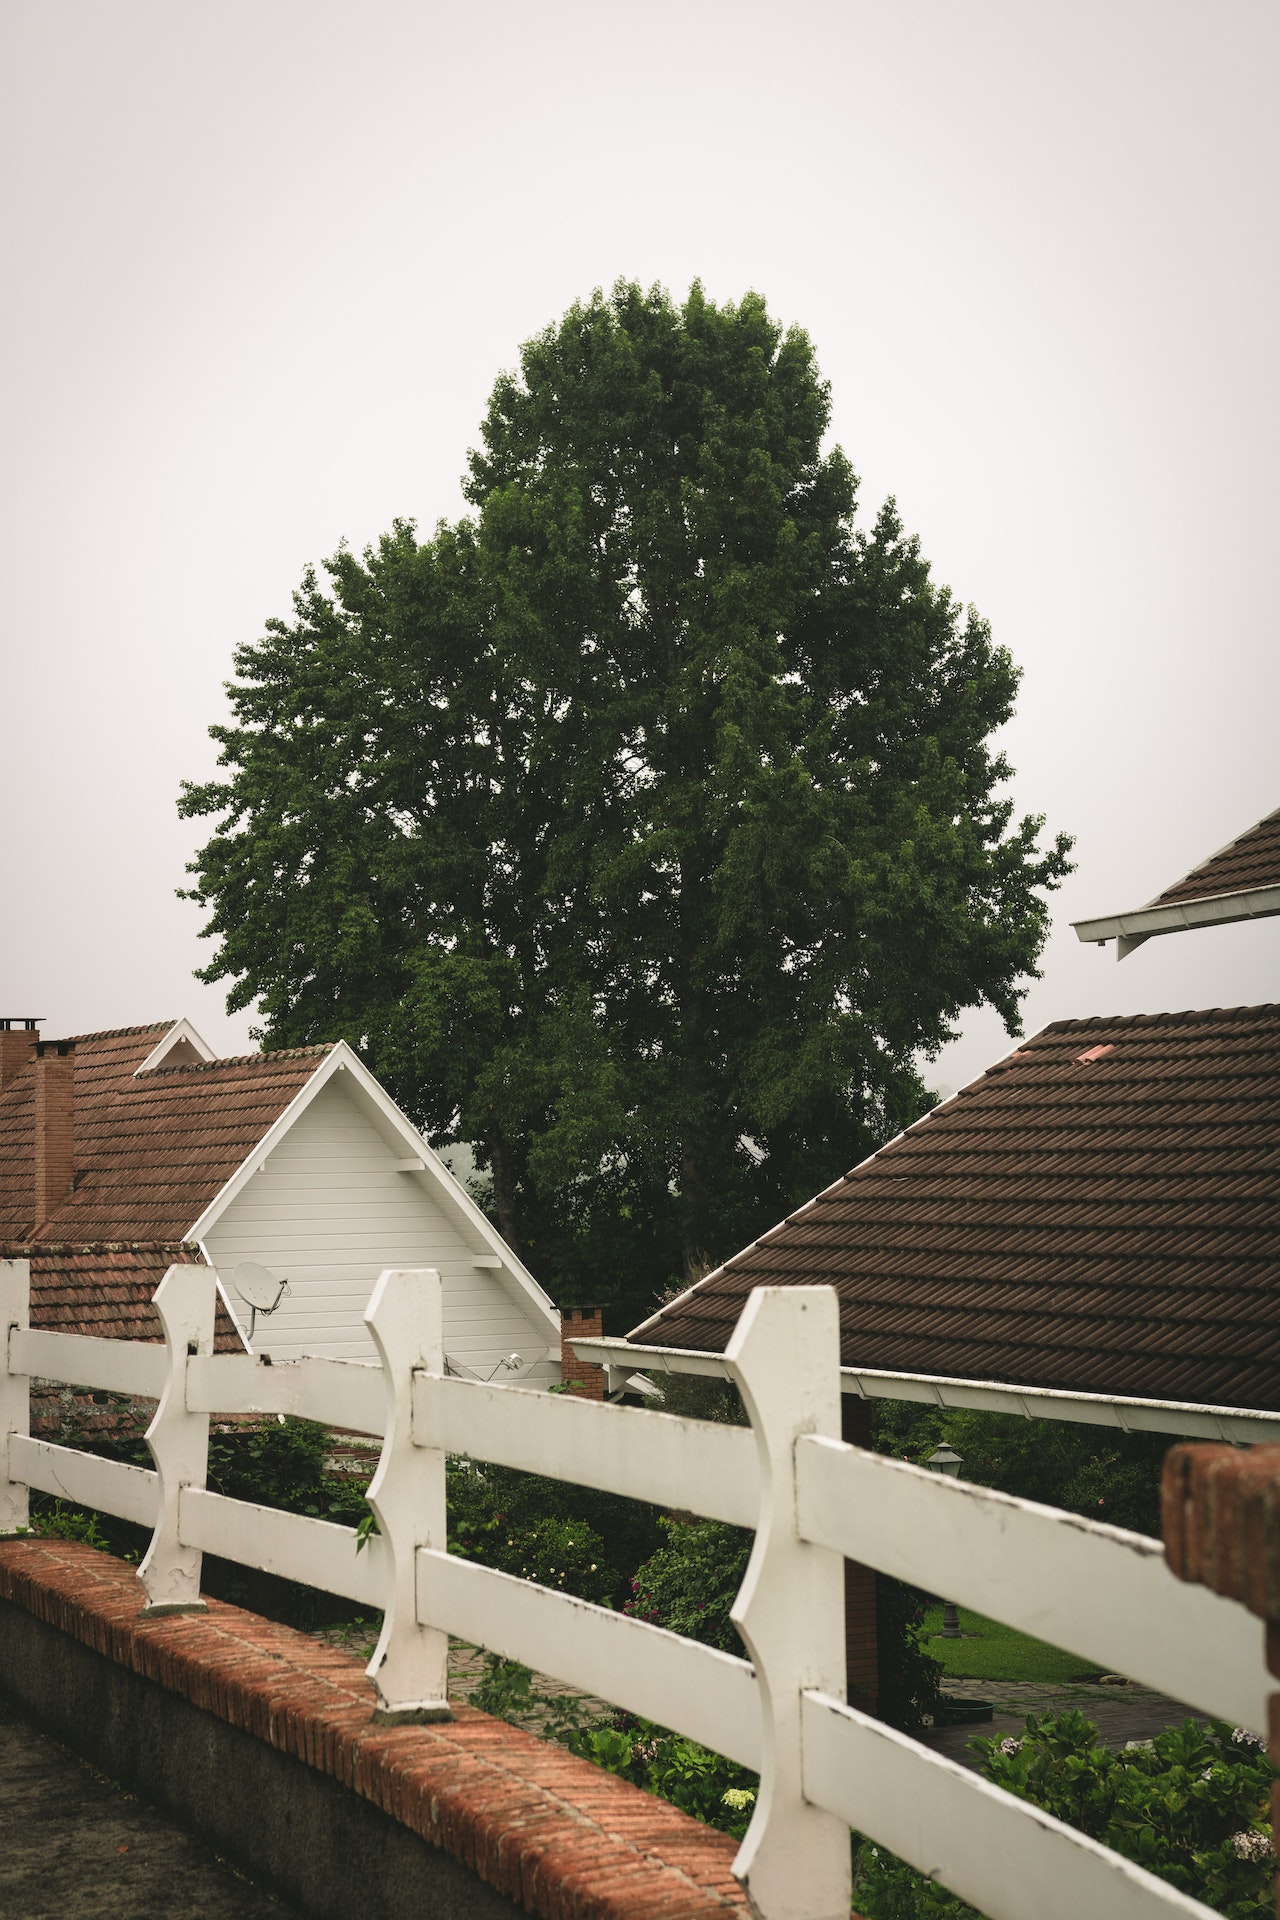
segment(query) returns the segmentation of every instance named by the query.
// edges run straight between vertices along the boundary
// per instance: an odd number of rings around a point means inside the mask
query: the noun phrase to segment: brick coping
[[[141,1619],[137,1575],[127,1564],[79,1543],[27,1537],[0,1541],[0,1596],[107,1658],[339,1782],[542,1920],[736,1920],[750,1909],[731,1868],[736,1842],[555,1745],[460,1703],[451,1723],[390,1729],[373,1725],[374,1691],[357,1658],[235,1606],[210,1599],[207,1613]]]

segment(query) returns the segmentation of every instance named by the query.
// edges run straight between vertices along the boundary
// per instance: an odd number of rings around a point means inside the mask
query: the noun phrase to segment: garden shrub
[[[1193,1719],[1117,1751],[1100,1744],[1097,1727],[1079,1712],[1029,1717],[1021,1738],[975,1739],[987,1778],[1094,1838],[1232,1920],[1271,1920],[1274,1907],[1270,1796],[1273,1774],[1258,1736],[1218,1721],[1203,1725]],[[857,1853],[854,1905],[866,1920],[976,1920],[973,1909],[884,1850],[864,1841]]]
[[[641,1566],[633,1578],[624,1611],[640,1620],[654,1624],[724,1651],[742,1655],[745,1649],[729,1615],[744,1575],[753,1540],[751,1532],[710,1520],[686,1521],[665,1516],[658,1521],[668,1541]]]

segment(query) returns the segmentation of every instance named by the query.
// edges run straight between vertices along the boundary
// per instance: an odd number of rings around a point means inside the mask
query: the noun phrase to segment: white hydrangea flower
[[[1022,1750],[1023,1743],[1021,1739],[1010,1736],[1001,1740],[999,1750],[1003,1755],[1014,1756]]]
[[[1231,1836],[1230,1844],[1237,1857],[1244,1861],[1258,1863],[1270,1859],[1272,1850],[1271,1837],[1261,1830],[1242,1830]]]

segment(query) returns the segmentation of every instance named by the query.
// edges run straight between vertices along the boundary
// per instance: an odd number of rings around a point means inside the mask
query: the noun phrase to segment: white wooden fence
[[[148,1612],[199,1608],[200,1555],[207,1551],[386,1610],[370,1669],[383,1719],[444,1718],[450,1633],[549,1673],[760,1770],[761,1792],[735,1867],[761,1920],[845,1920],[850,1908],[850,1825],[1000,1920],[1155,1920],[1209,1910],[1062,1823],[843,1702],[843,1557],[870,1563],[1250,1729],[1264,1729],[1269,1689],[1262,1624],[1237,1604],[1170,1576],[1159,1543],[876,1456],[839,1440],[839,1327],[831,1288],[756,1289],[744,1309],[726,1356],[753,1423],[750,1430],[445,1376],[440,1277],[432,1270],[384,1272],[366,1314],[381,1364],[309,1359],[274,1366],[247,1355],[213,1355],[214,1275],[207,1267],[171,1267],[155,1296],[166,1344],[129,1344],[29,1330],[26,1262],[0,1262],[0,1324],[7,1360],[0,1377],[0,1533],[24,1527],[31,1486],[153,1529],[139,1573]],[[446,1553],[445,1460],[453,1452],[754,1528],[756,1542],[733,1614],[750,1661]],[[384,1439],[369,1498],[382,1530],[358,1556],[352,1529],[219,1496],[205,1488],[210,1413],[291,1413]],[[154,1473],[28,1436],[29,1377],[160,1400],[149,1434]]]

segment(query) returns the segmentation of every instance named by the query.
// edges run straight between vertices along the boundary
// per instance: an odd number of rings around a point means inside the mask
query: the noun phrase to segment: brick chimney
[[[24,1071],[32,1059],[38,1039],[38,1017],[0,1017],[0,1092]]]
[[[36,1040],[35,1131],[35,1226],[42,1227],[53,1215],[72,1188],[73,1165],[75,1042]]]
[[[602,1334],[602,1308],[598,1307],[566,1307],[561,1309],[562,1348],[561,1371],[562,1382],[570,1385],[578,1396],[600,1401],[605,1399],[605,1373],[603,1367],[576,1357],[570,1343],[573,1338],[599,1338]]]

